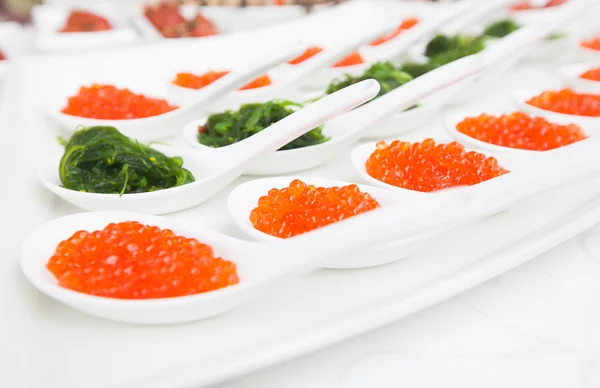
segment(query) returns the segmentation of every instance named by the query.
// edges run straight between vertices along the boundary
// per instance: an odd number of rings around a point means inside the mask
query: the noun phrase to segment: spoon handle
[[[378,82],[374,80],[366,80],[345,88],[299,110],[250,137],[223,148],[222,155],[234,165],[241,165],[252,161],[264,153],[274,152],[293,140],[325,122],[347,111],[352,109],[376,96],[380,89]]]
[[[332,125],[351,128],[358,130],[369,127],[378,122],[413,105],[424,98],[438,91],[481,72],[484,68],[483,61],[481,55],[475,54],[452,62],[412,80],[371,102],[332,121]]]
[[[546,151],[535,156],[523,167],[515,171],[479,184],[471,188],[474,198],[471,211],[480,214],[491,214],[504,209],[519,200],[549,191],[578,180],[597,175],[600,171],[600,139],[592,137],[573,144],[550,151]]]
[[[189,110],[194,110],[207,103],[212,103],[216,100],[226,95],[230,92],[246,84],[282,63],[299,55],[306,49],[306,44],[297,42],[299,43],[289,44],[272,51],[272,54],[265,58],[261,56],[261,59],[248,65],[244,69],[236,70],[232,70],[231,72],[197,91],[193,99],[186,107]]]

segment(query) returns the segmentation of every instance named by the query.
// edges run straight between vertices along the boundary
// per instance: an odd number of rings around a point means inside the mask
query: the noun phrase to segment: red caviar
[[[291,65],[296,65],[305,61],[321,52],[322,52],[322,48],[318,46],[313,46],[306,49],[303,54],[287,62]]]
[[[97,296],[125,299],[142,299],[174,297],[202,293],[237,284],[239,280],[234,263],[215,256],[211,247],[195,239],[179,236],[170,230],[141,224],[133,221],[108,224],[104,229],[90,232],[86,231],[77,231],[69,238],[59,243],[54,253],[47,263],[47,268],[56,278],[60,286],[76,291]]]
[[[412,143],[395,140],[389,145],[382,141],[377,143],[377,148],[370,156],[366,162],[367,173],[374,178],[391,185],[411,190],[423,192],[430,192],[462,185],[473,185],[499,176],[509,172],[497,164],[497,159],[473,151],[467,152],[461,144],[454,142],[447,144],[436,144],[433,139],[427,139],[420,143]]]
[[[586,79],[594,81],[600,81],[600,67],[596,67],[598,68],[591,69],[586,71],[580,75],[580,78]]]
[[[92,32],[107,31],[112,29],[110,22],[105,18],[90,12],[74,10],[70,13],[64,26],[58,31],[63,33],[72,32]]]
[[[172,83],[179,86],[195,89],[200,89],[212,83],[230,72],[228,71],[216,71],[212,70],[200,75],[195,75],[191,73],[178,73],[175,79]],[[246,90],[271,85],[272,81],[268,75],[263,75],[240,88],[237,90]]]
[[[407,18],[393,31],[383,35],[370,43],[370,46],[377,46],[389,41],[395,38],[400,35],[403,31],[407,30],[413,27],[419,23],[419,19],[415,18]]]
[[[579,126],[574,124],[562,125],[552,123],[541,117],[533,117],[521,112],[517,112],[498,116],[493,116],[485,114],[475,117],[467,117],[457,125],[457,130],[466,135],[484,142],[501,146],[519,149],[542,151],[558,148],[585,139],[586,135]]]
[[[179,107],[171,105],[164,99],[160,99],[150,98],[140,94],[136,94],[127,89],[121,89],[111,85],[102,85],[94,84],[88,87],[82,86],[76,95],[69,98],[66,107],[62,109],[62,113],[87,118],[115,120],[143,118],[162,114],[176,109]]]
[[[581,93],[577,93],[570,89],[564,89],[557,91],[547,91],[526,101],[530,105],[543,109],[559,113],[583,116],[600,117],[600,95]]]
[[[0,50],[0,61],[8,59],[6,57],[6,56],[3,51]]]
[[[583,47],[594,50],[600,51],[600,36],[595,36],[595,37],[581,41],[580,45]]]
[[[525,10],[537,9],[544,8],[549,8],[557,6],[564,4],[567,0],[548,0],[545,5],[540,6],[536,6],[532,5],[529,1],[523,1],[515,4],[511,6],[511,9],[516,11]]]
[[[361,55],[357,52],[353,52],[346,57],[331,66],[335,68],[356,65],[364,63],[364,60]]]
[[[313,186],[296,179],[291,182],[288,187],[281,189],[271,189],[266,196],[262,196],[258,201],[258,205],[250,212],[250,220],[256,229],[276,237],[285,238],[295,236],[380,207],[379,203],[367,193],[361,192],[357,185],[352,185],[326,188]]]

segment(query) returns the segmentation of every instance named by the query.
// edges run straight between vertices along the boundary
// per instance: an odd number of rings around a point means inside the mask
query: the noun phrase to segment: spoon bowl
[[[558,71],[565,82],[569,85],[575,88],[583,88],[589,90],[593,90],[600,94],[600,81],[596,81],[580,77],[585,72],[600,67],[600,60],[597,61],[573,64],[560,67]]]
[[[528,89],[524,90],[518,90],[514,92],[512,96],[514,101],[518,108],[527,113],[532,115],[544,117],[550,121],[561,124],[566,125],[574,123],[584,128],[587,134],[593,136],[600,130],[600,117],[594,117],[565,114],[542,109],[527,103],[529,99],[542,93],[545,90],[539,89]],[[578,87],[577,91],[582,92],[588,92],[593,94],[597,94],[592,90],[585,90]]]

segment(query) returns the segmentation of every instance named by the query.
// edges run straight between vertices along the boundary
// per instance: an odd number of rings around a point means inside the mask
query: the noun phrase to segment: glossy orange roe
[[[172,84],[188,88],[196,89],[200,89],[206,86],[219,79],[225,75],[229,73],[229,71],[216,71],[212,70],[200,75],[195,75],[191,73],[178,73]]]
[[[144,118],[159,115],[176,109],[179,107],[171,105],[164,99],[160,99],[150,98],[140,94],[136,94],[127,89],[120,89],[110,85],[102,85],[94,84],[88,87],[81,87],[76,95],[69,98],[66,107],[62,108],[62,113],[80,117],[99,119],[105,119],[114,120]]]
[[[583,47],[594,50],[600,51],[600,36],[595,36],[595,37],[581,41],[580,45]]]
[[[567,0],[548,0],[545,5],[540,6],[536,6],[532,5],[529,1],[525,1],[517,3],[511,6],[511,9],[516,11],[525,10],[545,8],[549,8],[557,6],[564,4]]]
[[[58,31],[63,33],[72,32],[92,32],[107,31],[112,29],[110,22],[105,18],[90,12],[74,10],[70,13],[64,26]]]
[[[527,103],[536,107],[554,112],[573,115],[599,117],[600,115],[600,95],[580,93],[577,93],[570,89],[563,89],[558,91],[547,91],[528,100]]]
[[[299,180],[293,180],[288,187],[281,189],[271,189],[266,196],[262,196],[258,201],[258,205],[250,212],[250,220],[256,229],[276,237],[285,238],[295,236],[374,209],[380,207],[379,203],[367,193],[361,192],[357,185],[327,188],[308,185]]]
[[[264,75],[262,76],[257,78],[246,85],[238,89],[239,90],[245,90],[259,88],[271,85],[273,83],[268,75]]]
[[[346,57],[331,66],[335,68],[350,66],[364,63],[364,60],[361,55],[357,52],[353,52]]]
[[[419,23],[419,20],[416,18],[407,18],[393,31],[389,33],[383,35],[370,43],[370,46],[377,46],[389,41],[395,38],[400,35],[403,31],[407,30],[413,27]]]
[[[306,49],[303,54],[287,62],[291,65],[296,65],[305,61],[319,53],[322,52],[322,48],[318,46],[313,46]]]
[[[191,73],[178,73],[175,79],[172,83],[179,86],[195,89],[200,89],[212,83],[230,72],[228,71],[214,71],[212,70],[200,75],[195,75]],[[268,75],[264,75],[257,78],[239,89],[237,90],[244,90],[258,88],[271,85],[272,81]]]
[[[60,286],[76,291],[97,296],[125,299],[142,299],[174,297],[202,293],[233,285],[239,282],[235,264],[214,256],[212,248],[194,239],[176,235],[170,230],[129,221],[118,223],[111,223],[101,230],[92,232],[82,231],[75,232],[71,237],[59,243],[53,255],[47,263],[47,268],[57,279]]]
[[[581,78],[594,81],[600,81],[600,67],[596,67],[598,68],[591,69],[581,74],[580,77]]]
[[[466,135],[484,142],[501,146],[519,149],[542,151],[558,148],[585,139],[586,135],[579,126],[574,124],[562,125],[552,123],[541,117],[533,117],[521,112],[517,112],[498,116],[493,116],[485,114],[475,117],[467,117],[457,125],[457,130]]]
[[[391,185],[411,190],[423,192],[431,192],[451,187],[476,184],[504,174],[509,172],[497,164],[497,159],[473,151],[467,152],[462,145],[456,142],[436,145],[434,139],[427,139],[420,143],[412,143],[395,140],[390,145],[382,141],[377,143],[377,148],[370,156],[366,162],[367,173],[374,178]]]

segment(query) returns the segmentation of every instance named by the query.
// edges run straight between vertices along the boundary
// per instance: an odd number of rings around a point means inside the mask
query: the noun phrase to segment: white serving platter
[[[43,52],[60,51],[78,49],[103,48],[122,45],[129,45],[138,41],[138,35],[129,21],[126,14],[116,5],[107,3],[82,6],[38,5],[32,9],[32,19],[36,32],[35,45],[38,50]],[[112,26],[112,30],[93,32],[78,32],[62,33],[58,31],[64,24],[72,10],[87,11],[106,18]]]
[[[9,186],[3,186],[0,203],[2,251],[0,270],[0,314],[10,319],[0,320],[1,386],[36,386],[70,388],[128,388],[199,387],[225,380],[305,354],[389,323],[444,300],[501,274],[583,231],[600,220],[599,185],[597,181],[582,182],[575,186],[529,200],[485,221],[465,227],[437,240],[422,252],[392,265],[364,270],[340,271],[319,271],[284,285],[278,291],[216,319],[185,325],[145,327],[112,323],[80,314],[39,294],[25,280],[18,267],[20,244],[32,229],[46,221],[78,210],[45,190],[37,180],[36,171],[41,160],[59,150],[51,125],[35,108],[53,88],[61,88],[64,81],[98,77],[115,82],[132,78],[141,85],[144,81],[154,86],[172,70],[166,65],[153,68],[156,72],[150,78],[146,68],[135,65],[156,57],[177,61],[192,54],[199,58],[209,51],[216,64],[233,61],[258,34],[239,37],[232,34],[221,38],[113,52],[107,60],[108,53],[50,58],[34,57],[22,59],[7,81],[5,98],[0,105],[1,174]],[[510,90],[514,88],[536,88],[558,81],[552,64],[517,65],[513,71],[493,81],[490,87],[495,91],[469,103],[465,108],[478,111],[511,109]],[[221,195],[202,205],[170,216],[195,226],[206,227],[243,237],[227,214],[227,189]],[[347,155],[334,162],[308,172],[304,175],[347,181],[358,181]],[[444,108],[418,130],[401,138],[414,141],[428,137],[450,141],[443,128],[443,119],[450,111]],[[124,74],[117,72],[128,62],[133,64]],[[219,50],[223,44],[231,45],[232,51]]]

